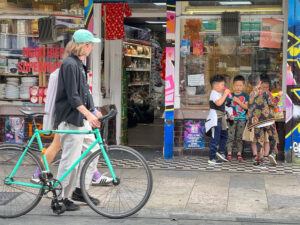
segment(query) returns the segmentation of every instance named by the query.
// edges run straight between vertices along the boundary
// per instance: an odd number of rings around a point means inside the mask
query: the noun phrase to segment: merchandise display
[[[20,97],[19,88],[19,78],[14,78],[10,77],[12,78],[7,78],[7,80],[5,88],[5,98],[10,99],[18,99]]]
[[[32,103],[44,103],[44,95],[36,96],[31,96],[30,89],[31,86],[38,86],[43,87],[47,86],[49,75],[52,72],[61,65],[62,58],[64,51],[64,46],[65,40],[60,40],[54,43],[40,44],[37,26],[38,19],[0,19],[0,36],[8,39],[0,39],[0,84],[5,84],[5,93],[1,92],[0,95],[0,100],[5,101],[9,104],[13,103],[13,101],[27,101],[31,100]],[[61,37],[69,41],[68,33],[62,33]],[[14,80],[15,84],[12,84],[12,80]]]
[[[161,65],[162,53],[163,51],[159,42],[153,39],[151,39],[152,45],[152,53],[151,66],[150,87],[150,93],[151,105],[154,109],[154,116],[158,118],[160,118],[162,115],[164,111],[164,81],[161,77],[161,74],[163,65]]]
[[[183,29],[181,35],[180,70],[180,87],[181,105],[184,107],[200,108],[207,109],[209,104],[209,94],[211,90],[209,82],[210,78],[216,74],[222,74],[226,75],[226,87],[231,88],[233,79],[236,75],[243,75],[246,81],[246,86],[245,91],[250,94],[251,88],[248,82],[248,78],[251,73],[257,76],[266,73],[271,81],[271,88],[272,92],[278,92],[281,88],[282,82],[282,64],[283,60],[282,55],[282,30],[278,29],[276,39],[271,40],[277,44],[271,45],[262,41],[262,38],[269,37],[274,37],[268,31],[271,26],[282,27],[282,20],[275,18],[264,19],[253,16],[253,18],[243,18],[241,21],[239,36],[223,36],[220,28],[221,18],[211,19],[198,18],[196,19],[181,19]]]
[[[0,84],[0,99],[4,98],[5,96],[5,88],[6,84]]]
[[[141,40],[146,41],[150,41],[150,37],[151,35],[149,30],[138,28],[130,26],[124,25],[125,33],[125,37],[126,39]]]
[[[110,40],[123,39],[125,35],[124,24],[124,16],[129,17],[132,15],[131,12],[129,5],[126,3],[105,3],[107,4],[102,4],[102,15],[105,25],[105,39]]]
[[[148,42],[148,46],[140,44],[134,43],[124,42],[123,47],[125,69],[128,75],[128,86],[141,86],[145,85],[149,86],[149,81],[151,70],[151,48]]]
[[[32,86],[31,86],[29,90],[30,96],[30,102],[33,103],[44,104],[46,99],[47,92],[47,88],[46,87]]]
[[[0,20],[0,81],[1,88],[0,97],[1,100],[5,100],[9,104],[15,104],[19,105],[20,101],[28,101],[30,97],[29,92],[30,86],[37,85],[38,79],[35,75],[31,74],[31,71],[24,71],[20,70],[19,63],[22,62],[28,62],[30,58],[23,56],[23,48],[26,48],[36,46],[38,42],[38,35],[36,30],[32,28],[37,21],[37,19],[32,19],[28,20],[22,19],[8,19],[6,20]],[[5,88],[5,92],[3,91]]]
[[[36,86],[37,84],[37,77],[23,77],[21,78],[20,93],[20,98],[23,99],[29,99],[30,97],[30,87],[32,86]]]
[[[136,126],[138,122],[139,123],[149,123],[153,122],[154,116],[153,109],[150,103],[150,87],[151,65],[152,61],[151,56],[151,43],[140,43],[137,41],[133,42],[123,42],[124,65],[126,73],[126,77],[123,79],[124,89],[122,92],[126,95],[127,99],[122,101],[122,111],[127,112],[127,115],[124,115],[124,119],[123,124],[126,120],[128,127]],[[123,129],[123,136],[125,136],[125,129]],[[126,101],[126,105],[124,104]]]

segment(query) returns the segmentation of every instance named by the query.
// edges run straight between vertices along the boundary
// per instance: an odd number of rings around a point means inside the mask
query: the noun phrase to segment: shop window
[[[225,0],[219,1],[211,0],[209,1],[183,1],[181,4],[182,14],[190,15],[205,14],[209,15],[210,14],[220,14],[224,12],[224,11],[229,12],[233,12],[238,11],[242,14],[263,14],[282,15],[282,6],[283,0],[261,0],[239,1],[233,1]]]
[[[82,22],[84,11],[83,3],[78,3],[78,1],[68,1],[68,4],[65,0],[57,1],[48,0],[50,1],[8,1],[2,4],[0,20],[0,104],[17,104],[21,105],[23,102],[40,103],[44,103],[46,91],[44,90],[47,86],[50,73],[60,67],[64,52],[65,46],[71,38],[74,31],[84,26]]]
[[[181,103],[183,107],[195,107],[208,108],[208,102],[211,89],[209,81],[214,74],[226,74],[226,86],[231,89],[234,76],[239,75],[243,75],[247,81],[250,74],[258,76],[262,74],[267,74],[271,81],[271,91],[276,92],[281,89],[282,83],[282,60],[283,20],[278,18],[260,18],[248,16],[248,17],[243,16],[241,19],[239,36],[223,36],[221,30],[221,17],[210,19],[202,18],[192,19],[181,19],[181,35],[180,58],[180,85]],[[246,81],[246,92],[250,93],[251,89]]]

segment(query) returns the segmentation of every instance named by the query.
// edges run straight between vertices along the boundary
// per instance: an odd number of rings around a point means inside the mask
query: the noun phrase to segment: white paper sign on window
[[[188,75],[188,86],[204,86],[204,74],[194,74],[192,75]]]

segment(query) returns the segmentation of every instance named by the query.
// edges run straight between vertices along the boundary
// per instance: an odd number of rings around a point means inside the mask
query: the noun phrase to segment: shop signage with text
[[[18,72],[23,72],[27,73],[31,71],[36,73],[41,72],[48,72],[50,73],[54,71],[61,66],[61,61],[53,61],[55,60],[48,61],[44,61],[41,59],[58,59],[56,60],[62,59],[65,49],[66,48],[56,47],[47,48],[41,47],[43,48],[36,47],[38,48],[26,47],[28,48],[23,48],[23,57],[25,58],[29,58],[29,61],[20,61],[18,64]]]

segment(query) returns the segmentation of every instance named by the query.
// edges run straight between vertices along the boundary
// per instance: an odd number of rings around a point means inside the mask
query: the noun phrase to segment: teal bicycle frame
[[[5,183],[9,185],[9,184],[13,184],[25,186],[35,188],[41,189],[42,188],[47,189],[49,188],[42,186],[44,185],[14,181],[10,178],[13,178],[18,169],[22,162],[22,161],[28,150],[35,138],[37,139],[38,144],[39,148],[42,153],[42,158],[44,162],[46,172],[50,172],[50,171],[45,154],[43,154],[43,147],[41,138],[40,134],[44,134],[49,135],[53,133],[55,134],[59,133],[74,134],[94,134],[96,135],[96,139],[83,153],[76,161],[58,180],[60,182],[66,178],[66,177],[79,163],[96,145],[98,143],[102,152],[104,158],[106,162],[114,181],[116,182],[116,176],[112,167],[111,163],[103,145],[103,141],[98,128],[96,129],[91,131],[85,130],[79,130],[81,131],[75,130],[70,130],[66,131],[62,130],[56,130],[48,131],[35,129],[33,135],[27,145],[13,170],[8,178],[5,179]],[[56,188],[59,184],[57,181],[54,185]]]

